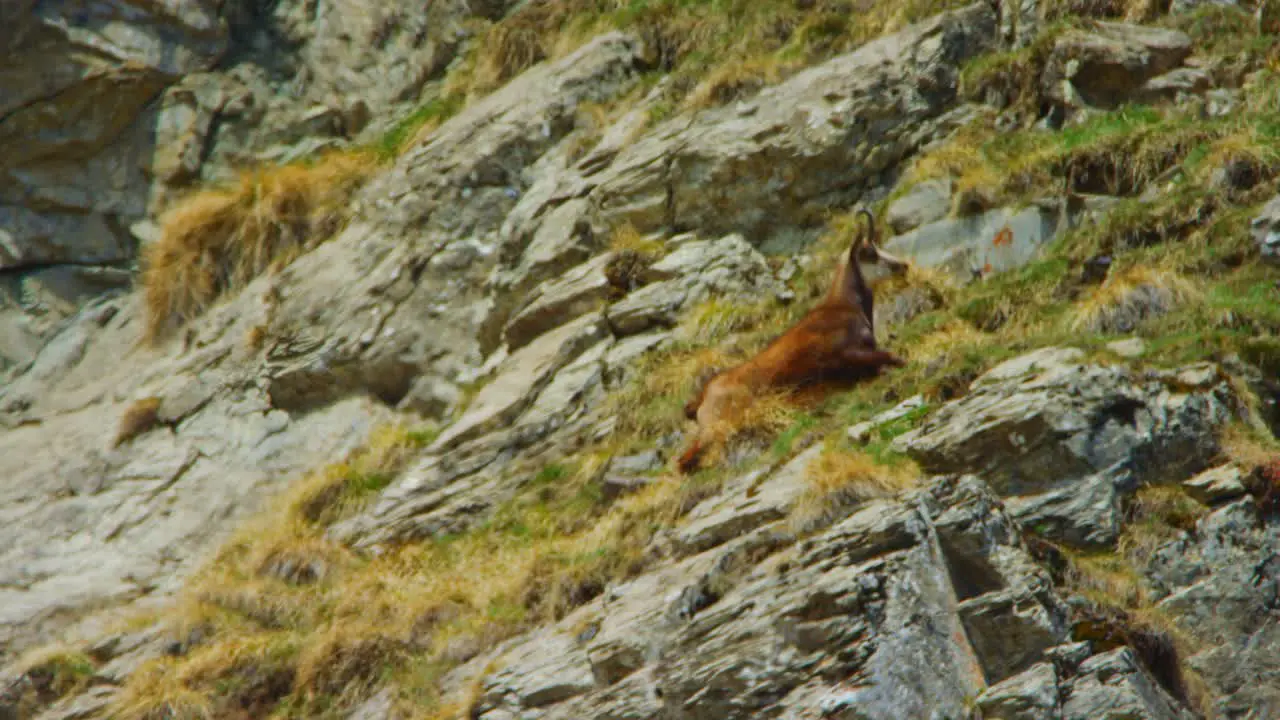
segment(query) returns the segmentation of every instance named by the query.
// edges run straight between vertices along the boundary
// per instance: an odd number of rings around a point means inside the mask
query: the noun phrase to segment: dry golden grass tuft
[[[943,325],[916,339],[910,344],[902,348],[905,358],[913,362],[925,362],[963,352],[968,349],[979,348],[991,342],[991,338],[963,319],[949,319]]]
[[[298,254],[336,233],[347,216],[347,204],[353,192],[377,166],[377,156],[371,152],[334,152],[320,158],[313,163],[259,168],[244,172],[233,186],[197,191],[177,203],[161,219],[161,239],[144,249],[142,278],[147,312],[146,339],[153,341],[201,313],[227,291],[238,289],[276,264],[286,264]]]
[[[57,643],[26,651],[0,675],[9,678],[25,677],[26,682],[9,689],[17,693],[5,697],[17,713],[16,717],[34,716],[42,708],[59,699],[82,691],[90,682],[96,670],[95,662],[79,648]]]
[[[686,398],[694,391],[704,373],[712,369],[726,369],[742,359],[714,346],[677,350],[654,357],[643,363],[638,373],[640,380],[633,388],[638,399],[675,396]]]
[[[158,413],[163,401],[160,397],[152,396],[136,400],[127,407],[121,417],[111,447],[117,447],[154,428],[159,422]]]
[[[180,661],[173,659],[164,659],[146,664],[132,674],[122,690],[114,697],[112,707],[115,716],[132,720],[211,720],[215,717],[213,701],[207,693],[194,690],[188,686],[186,678],[179,676]]]
[[[725,409],[722,416],[713,425],[699,430],[703,441],[701,467],[718,467],[722,465],[729,449],[740,443],[748,443],[758,446],[772,441],[782,432],[795,425],[806,399],[786,389],[778,388],[760,390],[757,394],[737,396],[737,401]]]
[[[1280,149],[1273,138],[1263,137],[1254,123],[1245,123],[1232,132],[1221,137],[1211,143],[1207,152],[1195,167],[1195,179],[1204,184],[1212,183],[1214,172],[1223,170],[1252,176],[1238,178],[1248,184],[1258,183],[1274,177],[1280,172]]]
[[[745,94],[756,92],[768,85],[775,84],[783,78],[788,68],[774,56],[768,56],[748,59],[742,62],[718,66],[709,72],[685,99],[684,106],[691,110],[699,110],[729,103]]]
[[[173,718],[262,717],[274,707],[279,697],[293,686],[296,672],[293,662],[299,638],[289,633],[263,633],[200,646],[179,660],[167,657],[153,660],[138,669],[114,701],[115,716],[140,720],[165,720]],[[218,688],[216,693],[199,692],[194,688]]]
[[[933,146],[916,156],[909,167],[898,192],[902,192],[914,185],[932,179],[950,179],[953,184],[953,197],[964,193],[999,190],[1005,181],[1005,169],[994,166],[984,154],[984,147],[990,138],[989,124],[980,120],[962,126],[946,141]]]
[[[1191,497],[1179,486],[1148,486],[1140,489],[1128,502],[1126,523],[1119,545],[1119,551],[1130,562],[1145,562],[1157,549],[1186,532],[1194,530],[1197,521],[1208,513],[1208,508]]]
[[[686,311],[680,321],[680,331],[682,336],[695,339],[700,343],[716,342],[735,332],[753,329],[779,329],[773,321],[780,315],[778,303],[770,299],[759,301],[746,301],[712,297],[698,304]]]
[[[1233,423],[1226,426],[1220,434],[1219,440],[1223,455],[1246,473],[1275,461],[1280,454],[1280,441],[1273,437],[1265,427],[1255,427],[1241,423]]]
[[[662,256],[665,251],[664,245],[656,236],[644,236],[628,221],[612,229],[608,245],[609,250],[617,253],[631,251],[646,257],[655,259]]]
[[[1095,602],[1127,608],[1143,607],[1150,604],[1150,595],[1143,579],[1122,555],[1112,552],[1095,553],[1069,553],[1070,564],[1067,580],[1067,586],[1071,592],[1079,594]]]
[[[288,493],[284,501],[289,517],[312,524],[330,524],[338,518],[360,510],[371,494],[382,489],[415,453],[430,442],[431,434],[421,435],[402,424],[383,425],[372,431],[365,447],[346,461],[331,465],[299,482]]]
[[[877,299],[883,299],[908,289],[916,288],[925,290],[941,300],[940,304],[944,306],[949,305],[949,299],[955,296],[960,287],[951,274],[939,268],[922,266],[912,263],[906,274],[887,277],[875,285],[874,290]]]
[[[799,528],[808,528],[828,522],[833,516],[846,510],[849,506],[872,499],[887,498],[916,486],[922,476],[918,468],[908,462],[890,467],[880,463],[866,453],[844,449],[825,448],[805,469],[806,488],[791,510],[791,522]]]
[[[1176,273],[1137,266],[1118,271],[1113,271],[1101,285],[1076,304],[1070,324],[1072,330],[1085,330],[1096,333],[1111,333],[1131,329],[1143,320],[1167,313],[1188,302],[1199,298],[1200,294],[1193,282]]]
[[[297,689],[311,698],[323,697],[341,704],[361,697],[373,689],[378,680],[396,665],[404,662],[408,647],[403,635],[398,637],[388,634],[376,625],[354,621],[333,625],[318,635],[309,639],[305,648],[299,657],[296,681]]]

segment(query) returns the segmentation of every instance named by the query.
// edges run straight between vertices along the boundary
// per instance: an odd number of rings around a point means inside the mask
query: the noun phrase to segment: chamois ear
[[[859,209],[858,216],[865,216],[867,220],[867,228],[866,233],[862,238],[862,243],[864,243],[872,248],[878,248],[879,244],[879,240],[875,217],[873,213],[870,209],[864,207]]]

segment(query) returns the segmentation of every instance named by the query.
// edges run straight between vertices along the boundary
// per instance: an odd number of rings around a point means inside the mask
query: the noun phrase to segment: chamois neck
[[[857,243],[847,252],[846,261],[838,266],[826,299],[829,302],[842,304],[850,306],[859,306],[863,304],[863,299],[869,292],[869,288],[863,275],[857,259]]]

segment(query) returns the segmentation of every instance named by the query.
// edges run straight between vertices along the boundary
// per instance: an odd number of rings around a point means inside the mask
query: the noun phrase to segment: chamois
[[[897,275],[907,272],[908,263],[879,249],[875,216],[865,208],[857,213],[867,217],[867,232],[853,241],[845,262],[840,265],[824,298],[793,326],[748,361],[710,376],[684,410],[687,418],[698,422],[697,432],[691,445],[678,461],[679,470],[686,474],[696,469],[703,453],[712,444],[720,441],[761,391],[777,388],[795,391],[831,385],[848,385],[865,378],[876,376],[884,366],[900,367],[906,363],[899,356],[878,349],[875,338],[873,296],[863,271],[863,266]]]

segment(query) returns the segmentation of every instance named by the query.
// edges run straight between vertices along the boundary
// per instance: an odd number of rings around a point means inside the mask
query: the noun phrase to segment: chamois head
[[[861,208],[857,214],[867,218],[867,232],[855,240],[850,250],[849,260],[851,264],[856,262],[866,282],[873,282],[888,276],[905,274],[909,267],[908,261],[886,252],[879,247],[879,235],[873,214],[869,209]]]

